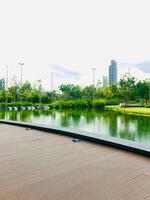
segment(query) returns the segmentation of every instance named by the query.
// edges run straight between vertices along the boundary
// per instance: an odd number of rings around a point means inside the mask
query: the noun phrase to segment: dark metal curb
[[[7,120],[0,120],[0,123],[8,124],[23,127],[39,130],[46,132],[59,134],[81,139],[92,142],[96,143],[113,147],[118,148],[122,150],[125,150],[142,155],[149,157],[150,157],[150,147],[136,143],[137,142],[132,142],[121,139],[111,137],[107,136],[102,136],[100,135],[82,131],[78,131],[70,129],[64,128],[51,127],[49,126],[41,125],[30,123],[19,122]]]

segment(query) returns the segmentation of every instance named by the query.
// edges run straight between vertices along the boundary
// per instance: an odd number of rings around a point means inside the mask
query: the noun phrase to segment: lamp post
[[[95,93],[94,89],[95,83],[95,72],[96,68],[92,68],[93,74],[93,101],[94,103]]]
[[[7,97],[8,87],[8,65],[5,65],[6,69],[6,75],[5,88],[5,110],[7,111],[8,95]],[[6,116],[6,118],[7,118],[7,117]]]
[[[20,97],[21,105],[22,107],[22,65],[23,67],[24,63],[19,63],[21,72],[20,74],[21,78],[21,84],[20,89],[21,87],[21,93]]]
[[[53,90],[53,72],[51,72],[51,93]]]
[[[39,87],[38,85],[39,95],[39,102],[41,105],[41,97],[42,87],[42,83],[41,78],[39,81],[38,79]]]
[[[53,94],[53,72],[51,72],[51,94],[52,102],[54,97]]]

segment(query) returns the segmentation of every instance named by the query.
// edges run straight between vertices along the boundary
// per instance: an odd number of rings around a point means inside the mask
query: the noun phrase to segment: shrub
[[[95,100],[93,104],[93,107],[96,109],[104,109],[105,105],[105,101],[103,100]]]
[[[50,104],[49,105],[50,108],[53,109],[51,108],[60,109],[68,109],[79,108],[83,109],[84,108],[90,108],[92,107],[92,103],[91,100],[75,100],[69,101],[70,100],[66,101],[57,101]]]
[[[117,99],[111,99],[105,100],[107,106],[108,105],[119,105],[121,102],[121,100],[116,98]]]

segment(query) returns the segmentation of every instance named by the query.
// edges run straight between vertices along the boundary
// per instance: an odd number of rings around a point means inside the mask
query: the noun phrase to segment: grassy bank
[[[137,114],[146,115],[150,115],[150,108],[142,107],[127,107],[113,106],[106,106],[106,109],[109,110],[117,111],[117,112],[129,114]]]

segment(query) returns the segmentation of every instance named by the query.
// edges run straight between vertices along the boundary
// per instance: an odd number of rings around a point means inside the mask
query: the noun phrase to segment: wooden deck
[[[26,130],[26,128],[2,124],[0,124],[0,200],[102,200],[150,200],[150,158],[108,147],[84,141],[77,143],[72,142],[72,138],[53,134],[49,134],[41,131],[33,130]]]

